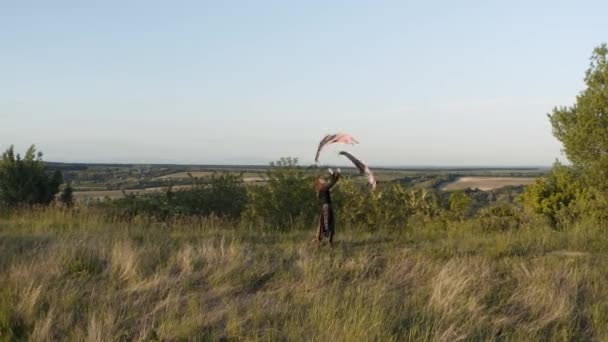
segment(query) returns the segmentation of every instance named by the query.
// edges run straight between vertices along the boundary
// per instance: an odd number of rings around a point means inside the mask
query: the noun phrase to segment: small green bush
[[[519,228],[523,222],[523,215],[522,210],[513,204],[505,203],[500,203],[480,210],[477,217],[480,219],[482,228],[487,231],[502,231]]]
[[[381,189],[371,192],[366,187],[359,185],[348,179],[344,179],[336,189],[336,207],[338,214],[337,218],[342,224],[374,230],[380,228],[403,227],[407,225],[410,217],[416,214],[420,217],[428,219],[437,216],[441,210],[438,199],[433,190],[408,188],[398,183],[389,184]]]
[[[318,209],[316,196],[312,186],[314,177],[298,164],[297,158],[283,158],[277,162],[271,163],[271,167],[267,174],[267,184],[252,186],[248,188],[248,203],[245,219],[252,221],[262,223],[273,229],[283,230],[297,222],[304,223],[313,222]]]
[[[571,209],[577,199],[584,197],[586,189],[576,171],[570,167],[556,163],[550,173],[545,177],[537,179],[534,184],[527,187],[521,197],[521,202],[526,210],[529,212],[542,215],[548,219],[551,225],[555,227],[572,220],[575,213]]]
[[[449,208],[451,216],[453,219],[461,221],[465,219],[468,215],[470,210],[471,200],[464,191],[456,191],[449,195],[448,199],[449,203]]]

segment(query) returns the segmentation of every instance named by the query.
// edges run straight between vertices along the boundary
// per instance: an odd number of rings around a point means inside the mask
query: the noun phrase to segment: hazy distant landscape
[[[454,190],[477,189],[485,191],[489,190],[498,189],[507,186],[514,186],[529,185],[533,183],[536,178],[528,177],[459,177],[454,181],[443,185],[441,190]]]
[[[62,169],[66,181],[70,181],[75,191],[74,195],[78,200],[90,199],[119,198],[124,196],[123,192],[129,194],[161,191],[170,185],[176,189],[188,187],[193,179],[207,180],[215,173],[229,173],[241,176],[244,182],[263,184],[267,178],[268,166],[238,166],[162,165],[141,165],[131,164],[121,165],[49,163],[49,169]],[[499,189],[506,186],[517,186],[530,184],[538,177],[546,174],[550,168],[478,168],[474,167],[464,168],[377,168],[376,175],[382,184],[397,183],[419,184],[419,186],[444,190],[464,190],[469,189],[490,190]],[[307,170],[311,175],[328,167],[312,166]],[[348,175],[356,175],[356,169],[342,167]]]

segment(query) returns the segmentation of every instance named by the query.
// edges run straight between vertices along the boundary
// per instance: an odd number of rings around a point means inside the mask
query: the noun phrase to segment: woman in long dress
[[[326,183],[319,176],[315,182],[315,187],[321,206],[321,211],[319,217],[317,235],[317,240],[320,244],[324,236],[328,237],[330,245],[333,243],[333,237],[335,233],[335,218],[331,198],[331,188],[337,183],[341,176],[340,170],[339,169],[334,173],[330,171],[330,181]]]

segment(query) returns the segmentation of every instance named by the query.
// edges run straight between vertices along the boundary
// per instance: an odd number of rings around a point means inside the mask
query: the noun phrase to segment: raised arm
[[[330,182],[327,185],[327,189],[330,189],[337,183],[341,176],[341,171],[340,173],[339,171],[332,174]]]

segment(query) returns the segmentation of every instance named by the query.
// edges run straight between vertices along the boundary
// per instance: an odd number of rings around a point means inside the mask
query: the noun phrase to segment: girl
[[[324,235],[328,237],[330,245],[331,246],[333,242],[333,238],[335,231],[335,220],[332,206],[330,190],[337,182],[341,176],[341,172],[339,168],[335,174],[330,168],[329,170],[330,178],[329,184],[324,182],[321,177],[318,177],[315,182],[315,187],[321,206],[321,211],[318,223],[317,240],[320,244]]]

